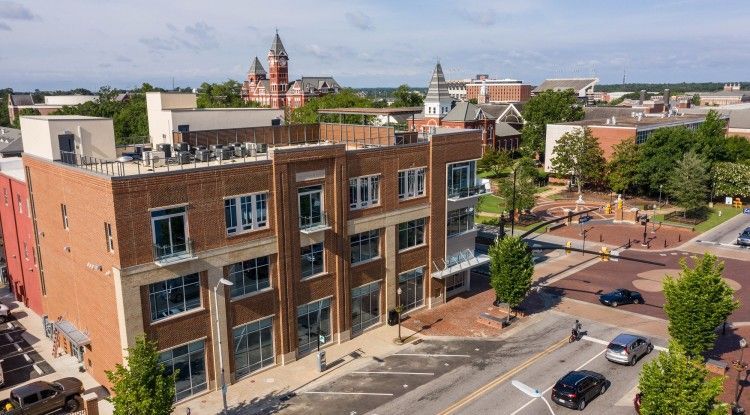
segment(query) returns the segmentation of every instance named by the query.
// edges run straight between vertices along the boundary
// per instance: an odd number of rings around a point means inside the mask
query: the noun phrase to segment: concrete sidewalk
[[[45,337],[43,327],[42,318],[33,311],[22,304],[14,300],[8,288],[4,287],[0,289],[0,301],[10,307],[15,320],[23,326],[25,330],[22,336],[45,361],[53,368],[55,372],[31,380],[39,380],[51,381],[66,377],[74,377],[80,379],[83,383],[85,394],[94,393],[99,397],[99,415],[111,415],[113,411],[112,404],[103,399],[107,391],[86,372],[80,372],[78,368],[82,365],[73,356],[65,355],[54,358],[52,354],[53,342]],[[12,388],[8,388],[0,391],[0,400],[8,397]]]
[[[229,415],[268,413],[291,393],[314,387],[362,367],[376,359],[393,354],[409,344],[398,346],[393,341],[398,335],[398,327],[382,325],[346,342],[325,347],[328,368],[323,374],[317,370],[317,355],[313,353],[285,366],[276,366],[245,378],[227,388],[227,396]],[[222,396],[220,390],[215,390],[177,405],[173,414],[217,414],[222,412]],[[419,337],[414,332],[402,327],[402,335],[409,343]]]

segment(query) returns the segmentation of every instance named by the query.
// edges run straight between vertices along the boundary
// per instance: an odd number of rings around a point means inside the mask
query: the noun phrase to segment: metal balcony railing
[[[301,216],[299,226],[301,231],[305,233],[310,233],[330,228],[328,217],[328,215],[324,212],[319,215],[307,216]]]
[[[158,264],[164,264],[176,262],[194,257],[193,240],[188,238],[185,242],[181,243],[160,245],[155,243],[153,246],[154,261]]]
[[[436,278],[443,278],[454,273],[472,268],[489,262],[489,256],[482,254],[476,255],[474,251],[469,249],[465,249],[444,259],[433,260],[433,269],[432,276]]]
[[[453,188],[449,189],[448,196],[449,199],[461,199],[481,195],[486,193],[486,188],[483,184],[479,184],[473,186]]]

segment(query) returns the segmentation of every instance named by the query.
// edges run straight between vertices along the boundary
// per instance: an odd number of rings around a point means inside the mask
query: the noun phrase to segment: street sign
[[[319,340],[320,344],[324,344],[325,342],[325,336],[323,335],[319,335]]]
[[[744,208],[743,213],[747,215],[750,215],[750,208]]]

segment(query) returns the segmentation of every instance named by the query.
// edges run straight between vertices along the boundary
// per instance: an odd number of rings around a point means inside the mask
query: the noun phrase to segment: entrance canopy
[[[90,340],[88,336],[76,328],[73,324],[66,320],[58,320],[53,323],[60,332],[70,341],[75,344],[79,346],[85,346],[90,344]]]

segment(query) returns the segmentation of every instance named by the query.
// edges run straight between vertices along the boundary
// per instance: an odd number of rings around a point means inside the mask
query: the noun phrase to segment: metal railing
[[[153,244],[153,251],[154,261],[161,263],[169,262],[185,258],[192,257],[194,254],[193,243],[193,239],[186,239],[185,242],[177,244],[167,244],[163,245]]]
[[[320,215],[306,216],[301,216],[299,223],[300,230],[305,231],[314,231],[319,229],[328,228],[329,226],[328,216],[324,211]]]
[[[442,271],[449,268],[453,266],[470,260],[476,258],[475,252],[469,249],[465,249],[453,255],[446,259],[442,259],[433,260],[433,268],[437,271]]]
[[[484,194],[488,191],[485,186],[481,184],[466,187],[454,188],[449,189],[448,196],[450,198],[457,198],[457,199],[470,197]]]
[[[125,167],[123,162],[110,160],[101,159],[96,157],[79,155],[73,152],[69,152],[61,151],[61,162],[67,164],[79,167],[83,169],[107,175],[116,176],[120,176],[125,174]]]

